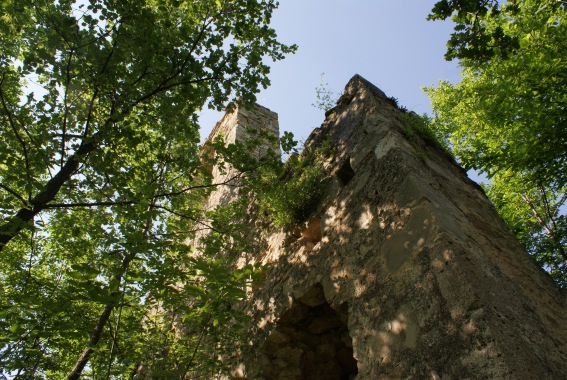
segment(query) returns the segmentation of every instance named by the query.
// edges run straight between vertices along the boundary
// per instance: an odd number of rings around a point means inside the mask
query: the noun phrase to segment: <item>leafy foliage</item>
[[[475,16],[486,32],[500,30],[519,42],[512,54],[490,56],[488,60],[481,56],[462,57],[463,79],[455,85],[442,81],[437,88],[427,89],[435,114],[434,127],[447,139],[456,155],[466,167],[485,172],[491,180],[488,192],[501,214],[537,261],[552,274],[560,285],[565,286],[567,266],[565,219],[565,205],[567,181],[567,136],[565,132],[567,96],[564,90],[567,86],[567,65],[564,52],[567,39],[566,9],[561,3],[549,0],[524,0],[511,3],[497,15],[488,14]]]
[[[507,171],[492,178],[490,184],[484,186],[488,196],[495,205],[500,214],[539,265],[546,270],[561,287],[567,288],[567,256],[565,252],[567,245],[567,220],[564,207],[566,194],[564,189],[558,190],[550,186],[544,186],[538,183],[536,179],[528,178],[525,174]]]
[[[142,377],[153,372],[164,378],[178,378],[205,367],[217,371],[216,342],[234,337],[235,330],[220,328],[243,319],[240,314],[225,306],[241,299],[255,268],[236,271],[212,259],[209,251],[196,258],[185,243],[200,229],[216,229],[210,238],[211,249],[227,250],[238,249],[235,228],[225,226],[226,209],[205,216],[201,208],[202,200],[215,185],[201,162],[196,112],[206,104],[220,110],[233,95],[249,103],[260,87],[269,85],[266,57],[277,60],[295,49],[278,42],[269,24],[275,1],[152,1],[85,1],[1,1],[0,42],[0,232],[0,374],[17,378],[105,378]]]
[[[228,162],[238,162],[237,171],[246,175],[242,177],[240,193],[246,202],[253,200],[260,207],[260,213],[266,215],[276,227],[290,228],[304,221],[314,209],[322,194],[325,173],[319,159],[330,149],[326,146],[311,150],[304,150],[300,153],[292,133],[285,131],[280,139],[266,132],[250,129],[246,131],[250,136],[246,142],[239,142],[225,146],[221,138],[214,143],[216,153]],[[274,149],[267,150],[261,160],[257,161],[254,154],[249,154],[263,146],[270,146]],[[287,158],[284,164],[281,159],[282,155]],[[280,147],[283,152],[280,155]]]
[[[519,47],[518,42],[518,37],[510,34],[500,25],[501,21],[516,15],[518,8],[516,1],[511,1],[500,7],[498,0],[441,0],[435,4],[427,20],[444,20],[450,17],[455,23],[454,31],[447,44],[448,49],[445,55],[446,60],[459,59],[472,59],[484,61],[495,56],[505,58]]]
[[[263,186],[263,190],[259,195],[260,210],[269,216],[276,227],[290,228],[304,221],[314,209],[322,194],[322,183],[324,172],[320,164],[296,155],[291,155],[288,160],[282,172],[270,170],[261,171],[259,179]]]
[[[256,199],[260,209],[260,213],[266,215],[276,227],[291,228],[304,221],[314,209],[322,194],[323,188],[323,181],[325,174],[322,166],[318,159],[322,153],[322,148],[314,151],[303,151],[300,155],[297,147],[297,142],[293,140],[293,135],[286,131],[280,141],[284,155],[289,157],[284,164],[281,160],[279,154],[269,155],[262,160],[262,164],[252,175],[248,175],[245,180],[246,188],[255,189]]]

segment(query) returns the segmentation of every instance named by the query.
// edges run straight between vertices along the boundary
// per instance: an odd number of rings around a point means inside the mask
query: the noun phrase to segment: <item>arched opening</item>
[[[281,316],[274,331],[270,335],[263,346],[260,375],[265,379],[282,380],[308,380],[353,380],[358,373],[357,362],[353,355],[352,341],[348,329],[348,306],[345,302],[338,310],[333,309],[325,299],[321,285],[317,284],[309,290],[305,296],[293,302],[292,307]]]

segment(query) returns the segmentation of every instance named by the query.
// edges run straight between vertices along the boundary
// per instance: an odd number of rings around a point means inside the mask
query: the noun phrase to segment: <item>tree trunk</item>
[[[98,322],[92,334],[90,339],[89,344],[83,351],[76,363],[75,366],[69,374],[66,380],[77,380],[79,379],[84,368],[88,362],[93,351],[93,347],[95,347],[98,343],[102,334],[103,329],[110,316],[111,313],[115,305],[115,303],[111,301],[111,303],[107,304],[103,312],[99,318]],[[120,292],[113,292],[113,298],[115,298]]]
[[[100,340],[104,327],[110,316],[112,311],[116,305],[120,295],[120,291],[116,290],[111,293],[111,301],[106,305],[104,310],[100,316],[98,321],[91,335],[88,346],[83,351],[79,357],[74,367],[68,375],[67,380],[75,380],[79,379],[84,368],[89,361],[94,348]],[[122,271],[114,277],[117,281],[117,289],[119,289],[123,276],[127,269],[134,255],[130,254],[123,259],[122,266]]]

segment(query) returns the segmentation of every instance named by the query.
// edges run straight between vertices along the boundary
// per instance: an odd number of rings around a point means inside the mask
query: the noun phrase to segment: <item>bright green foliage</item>
[[[294,48],[280,44],[268,23],[277,4],[272,1],[91,0],[87,1],[10,0],[0,2],[0,281],[0,374],[20,378],[78,378],[82,373],[94,378],[127,378],[154,371],[164,378],[179,378],[182,374],[219,366],[212,348],[218,340],[233,338],[228,320],[238,325],[241,315],[222,306],[240,300],[254,268],[236,272],[214,259],[209,251],[196,260],[185,243],[198,230],[214,225],[227,236],[211,235],[211,248],[229,251],[238,248],[231,236],[239,232],[234,227],[223,229],[226,211],[204,216],[199,206],[213,185],[199,158],[197,112],[207,103],[220,110],[233,95],[248,103],[261,86],[268,86],[266,57],[278,60]]]
[[[259,175],[255,180],[262,189],[258,196],[260,211],[268,216],[276,227],[290,228],[304,221],[312,213],[322,194],[324,174],[322,165],[314,158],[316,154],[304,152],[300,155],[294,154],[290,156],[286,162],[278,167],[264,167],[259,171]]]
[[[567,245],[567,218],[565,214],[565,198],[567,194],[564,188],[561,190],[538,184],[537,178],[530,178],[526,175],[510,171],[504,171],[491,178],[491,184],[484,186],[488,196],[495,205],[500,214],[539,265],[546,270],[561,287],[567,288],[567,256],[565,252]]]
[[[498,14],[477,19],[487,33],[498,30],[519,41],[519,46],[507,56],[495,55],[489,59],[465,58],[461,62],[464,67],[462,81],[455,85],[442,81],[437,88],[427,89],[435,114],[434,126],[449,142],[458,158],[466,167],[485,172],[491,180],[488,192],[501,214],[527,248],[544,268],[553,274],[558,283],[564,285],[567,272],[565,213],[565,202],[567,182],[567,136],[565,129],[567,118],[567,62],[565,55],[567,36],[567,11],[564,5],[554,0],[525,0],[514,2],[513,10],[504,6]]]
[[[268,215],[276,227],[283,227],[290,228],[304,221],[314,209],[321,196],[323,189],[323,169],[319,163],[314,162],[308,163],[299,156],[291,156],[283,169],[286,175],[282,176],[279,171],[260,171],[260,179],[264,184],[264,189],[259,195],[260,210]]]
[[[280,139],[267,133],[248,129],[248,134],[252,137],[244,143],[236,143],[225,147],[221,138],[214,143],[216,153],[228,162],[237,162],[236,168],[242,173],[246,174],[242,179],[240,192],[243,200],[246,204],[251,200],[259,206],[261,215],[265,215],[277,227],[291,228],[304,221],[314,209],[322,194],[323,188],[324,170],[319,160],[329,148],[319,148],[313,151],[304,151],[300,154],[292,133],[286,131]],[[250,153],[266,143],[275,148],[268,151],[259,163]],[[281,159],[278,144],[287,160],[284,164]],[[238,218],[232,218],[233,225]]]

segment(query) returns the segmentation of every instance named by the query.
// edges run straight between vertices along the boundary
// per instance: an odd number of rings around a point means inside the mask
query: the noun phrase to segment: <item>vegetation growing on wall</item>
[[[336,101],[334,93],[330,90],[329,83],[325,81],[324,77],[324,73],[322,73],[320,79],[320,84],[315,88],[316,92],[316,99],[315,103],[312,103],[312,106],[318,109],[322,110],[326,112],[333,108],[335,105]]]
[[[280,145],[287,160],[282,162],[279,152],[266,155],[253,175],[247,175],[245,179],[245,186],[254,191],[260,209],[260,213],[267,216],[276,227],[291,228],[304,221],[314,209],[322,194],[323,188],[324,170],[319,160],[322,154],[322,150],[303,150],[300,154],[296,147],[298,143],[294,141],[291,133],[285,132],[280,141]],[[250,151],[250,147],[243,150]]]
[[[324,173],[321,165],[303,156],[292,155],[281,169],[284,171],[264,171],[260,173],[260,181],[264,184],[265,188],[259,195],[260,210],[271,219],[276,227],[290,228],[304,221],[314,210],[322,194]]]
[[[418,137],[433,147],[439,147],[451,156],[452,155],[446,141],[439,131],[432,125],[432,118],[426,115],[419,115],[413,112],[409,112],[402,115],[405,122],[405,129],[402,131],[408,140],[414,142],[418,141]]]

